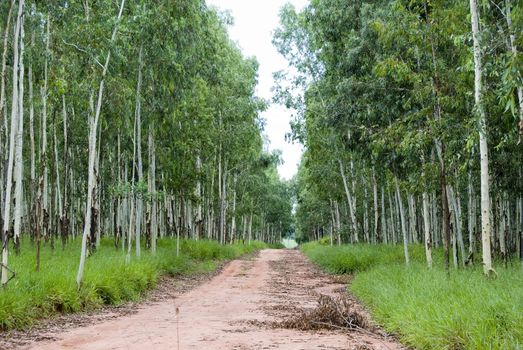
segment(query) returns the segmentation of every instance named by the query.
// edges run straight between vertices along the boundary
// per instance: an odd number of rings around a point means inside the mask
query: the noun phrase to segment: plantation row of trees
[[[523,78],[523,57],[519,49],[523,46],[523,3],[514,0],[464,1],[434,0],[314,0],[299,13],[290,5],[282,8],[280,26],[273,41],[293,69],[275,73],[277,79],[276,100],[296,110],[291,138],[304,144],[306,149],[297,178],[298,193],[297,224],[298,235],[305,239],[315,239],[330,235],[333,242],[405,243],[405,261],[409,263],[408,242],[425,242],[428,265],[432,265],[432,247],[444,246],[447,269],[452,262],[456,267],[474,262],[474,252],[481,252],[485,274],[492,272],[492,256],[498,256],[506,262],[511,254],[522,256],[523,204],[522,188]]]
[[[267,104],[254,95],[257,78],[257,61],[244,57],[228,37],[226,27],[231,19],[206,6],[204,0],[158,1],[153,4],[146,1],[38,1],[10,0],[0,2],[1,63],[0,132],[2,255],[1,281],[4,286],[12,276],[9,266],[10,244],[18,252],[23,235],[34,240],[36,269],[40,266],[40,248],[42,244],[56,245],[78,237],[83,240],[77,283],[81,284],[86,257],[94,252],[102,235],[112,235],[117,249],[121,246],[130,260],[132,251],[139,257],[143,243],[155,253],[157,237],[170,236],[214,239],[224,243],[239,239],[275,242],[291,225],[290,191],[287,184],[279,181],[276,170],[280,155],[264,152],[263,123],[258,114]]]

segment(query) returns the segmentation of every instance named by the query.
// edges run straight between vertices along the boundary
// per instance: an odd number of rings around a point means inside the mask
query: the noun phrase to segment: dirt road
[[[68,331],[59,335],[59,340],[29,344],[25,349],[53,350],[58,349],[144,349],[148,350],[161,349],[297,349],[401,349],[400,345],[372,327],[348,331],[335,325],[322,327],[323,321],[315,323],[315,312],[319,307],[318,301],[321,295],[336,296],[345,294],[345,284],[338,282],[318,271],[298,250],[262,250],[258,256],[250,260],[235,260],[228,264],[221,273],[208,282],[176,298],[145,305],[135,314]],[[370,324],[364,310],[349,299],[348,303],[357,317],[362,317],[364,324]],[[305,331],[311,324],[314,329]]]

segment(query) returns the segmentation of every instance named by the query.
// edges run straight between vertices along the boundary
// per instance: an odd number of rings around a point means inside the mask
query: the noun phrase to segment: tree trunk
[[[153,123],[149,127],[149,138],[148,142],[149,154],[149,192],[151,196],[151,211],[150,215],[151,225],[151,251],[154,256],[156,252],[156,244],[158,233],[158,221],[157,214],[158,210],[157,205],[158,202],[156,190],[156,160],[155,145],[153,127]]]
[[[95,115],[90,118],[89,144],[88,177],[88,184],[86,210],[82,242],[80,262],[76,280],[78,288],[79,290],[82,282],[87,250],[87,238],[91,229],[91,210],[93,199],[93,193],[95,189],[95,177],[94,168],[96,156],[96,138],[99,118],[101,110],[103,95],[105,80],[111,56],[111,52],[109,49],[108,51],[99,86],[97,105]],[[120,21],[125,3],[125,0],[122,0],[120,5],[116,23],[113,30],[110,43],[114,43],[116,36],[118,25]]]
[[[404,249],[404,253],[406,265],[409,265],[410,261],[408,247],[408,242],[409,244],[408,238],[404,211],[399,184],[399,180],[395,177],[396,194],[399,206],[400,218],[401,226],[403,237]]]
[[[334,229],[336,225],[335,222],[335,218],[334,213],[333,202],[331,198],[330,200],[330,208],[331,220],[330,239],[330,246],[333,246],[333,241]]]
[[[69,232],[69,224],[68,209],[70,204],[68,196],[69,194],[68,190],[69,160],[69,155],[68,140],[67,131],[68,127],[67,120],[68,117],[67,112],[67,107],[65,97],[65,95],[62,95],[63,121],[63,140],[64,144],[63,149],[63,180],[64,184],[63,193],[63,210],[60,214],[60,227],[62,238],[63,249],[65,249],[65,246]]]
[[[221,192],[220,205],[220,221],[219,225],[220,237],[220,243],[225,245],[226,225],[226,215],[227,181],[227,162],[224,162],[224,168],[222,172],[222,183],[219,185],[222,186]]]
[[[423,207],[424,231],[425,250],[427,263],[429,268],[432,268],[432,242],[430,228],[429,200],[427,192],[424,191],[422,195]]]
[[[251,210],[249,218],[248,236],[248,242],[249,246],[251,244],[252,236],[252,227],[253,213]]]
[[[24,97],[24,18],[22,15],[20,27],[20,53],[18,66],[19,70],[18,90],[18,128],[16,137],[15,164],[14,174],[15,188],[14,230],[14,241],[16,253],[19,254],[20,250],[20,238],[23,203],[23,125],[24,105],[23,107]]]
[[[475,108],[479,116],[480,156],[481,203],[482,233],[482,253],[484,268],[484,272],[487,276],[492,272],[491,241],[491,224],[489,164],[488,153],[486,114],[483,106],[482,95],[482,59],[481,46],[479,40],[480,31],[479,24],[479,19],[476,0],[470,0],[471,21],[473,42],[473,51],[475,71],[475,86],[474,90],[475,104]]]
[[[337,201],[334,201],[335,212],[336,224],[337,243],[338,246],[342,245],[341,244],[341,228],[340,215],[339,206]]]
[[[138,78],[136,92],[135,119],[136,117],[136,145],[137,149],[136,153],[137,157],[137,162],[138,182],[141,186],[143,179],[143,167],[141,149],[141,93],[142,79],[143,57],[143,44],[139,51],[139,59]],[[136,206],[135,240],[136,257],[140,258],[141,254],[141,245],[140,238],[142,226],[141,222],[143,214],[143,201],[141,193],[137,193]]]
[[[233,200],[231,218],[231,224],[230,243],[232,244],[236,235],[236,198],[237,192],[236,194],[237,175],[235,174],[233,178]]]
[[[387,233],[388,235],[387,228],[387,220],[385,208],[385,192],[383,186],[381,186],[381,215],[380,219],[381,223],[381,227],[382,233],[381,231],[382,241],[383,243],[388,244],[388,238]]]
[[[374,168],[373,169],[373,193],[374,215],[374,242],[379,244],[380,240],[380,222],[379,224],[380,217],[378,199],[378,190],[376,178]]]
[[[468,222],[469,244],[469,248],[468,252],[469,256],[467,260],[469,263],[473,261],[473,256],[475,249],[475,239],[476,215],[476,205],[474,193],[474,189],[472,183],[472,175],[469,171],[468,178]]]
[[[391,224],[390,229],[392,242],[394,245],[397,244],[397,240],[396,233],[397,231],[395,221],[395,213],[393,201],[390,191],[388,193],[389,206],[390,210],[390,222]]]
[[[413,194],[409,194],[407,197],[408,204],[409,218],[409,227],[410,237],[414,243],[418,243],[417,233],[416,222],[416,204],[415,199]]]
[[[39,226],[38,222],[37,203],[37,193],[36,170],[36,154],[35,143],[34,120],[34,106],[33,83],[32,63],[30,63],[28,68],[29,108],[29,123],[30,145],[30,209],[30,227],[34,228],[34,231],[37,231]],[[31,47],[34,47],[35,36],[33,31],[31,39]],[[31,237],[33,240],[35,232],[31,232]]]
[[[0,280],[3,287],[9,282],[8,257],[8,243],[10,227],[11,201],[13,181],[13,177],[16,135],[19,129],[19,125],[18,121],[19,117],[18,107],[19,109],[18,99],[19,89],[18,85],[19,43],[20,33],[23,19],[22,19],[24,7],[24,0],[20,0],[19,5],[17,19],[14,32],[13,47],[13,76],[12,99],[11,120],[9,146],[9,151],[7,169],[7,175],[4,207],[2,241],[2,257],[1,276]]]
[[[455,230],[457,242],[460,251],[463,267],[465,264],[466,256],[464,245],[462,231],[462,224],[461,207],[459,199],[459,195],[460,194],[456,195],[452,186],[448,186],[448,195],[450,199],[449,201],[452,205],[455,221]]]
[[[350,191],[348,185],[347,179],[345,173],[344,167],[342,162],[339,158],[338,161],[340,170],[340,174],[341,174],[345,191],[350,214],[353,233],[353,236],[356,242],[358,242],[358,232],[356,215],[355,211],[356,211]]]

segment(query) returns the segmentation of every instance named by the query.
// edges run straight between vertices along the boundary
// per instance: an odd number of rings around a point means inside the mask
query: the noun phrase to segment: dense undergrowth
[[[362,272],[378,265],[405,264],[404,249],[402,245],[369,245],[363,244],[335,246],[330,246],[316,242],[310,242],[300,246],[301,250],[316,264],[320,266],[329,273],[336,274],[352,274],[358,272]],[[409,245],[409,252],[410,260],[414,262],[425,262],[425,254],[424,247],[420,245]],[[438,264],[442,257],[441,251],[436,249],[434,252],[434,264]]]
[[[368,306],[376,320],[388,331],[396,333],[404,344],[419,349],[521,349],[523,344],[523,273],[520,262],[509,264],[508,268],[497,267],[498,277],[488,280],[482,274],[481,266],[471,267],[464,269],[452,269],[449,276],[441,264],[441,252],[437,251],[434,268],[430,270],[425,266],[423,246],[409,246],[412,260],[410,267],[405,267],[402,247],[386,246],[358,245],[335,247],[324,246],[317,243],[309,243],[302,246],[302,250],[312,261],[333,274],[356,273],[349,287],[352,293]]]
[[[53,250],[47,245],[42,247],[40,272],[35,271],[35,251],[30,243],[23,243],[20,256],[12,255],[10,262],[17,275],[4,290],[0,290],[0,329],[5,330],[30,326],[38,319],[48,317],[58,313],[69,313],[94,309],[106,304],[117,305],[125,301],[137,300],[149,289],[154,287],[160,275],[167,274],[174,275],[212,272],[216,267],[216,262],[235,258],[239,256],[266,247],[262,242],[252,242],[250,246],[245,244],[221,245],[216,242],[203,240],[197,241],[185,240],[180,243],[180,256],[176,258],[176,240],[162,239],[158,241],[157,255],[153,257],[149,251],[143,251],[140,260],[132,254],[131,263],[125,263],[125,252],[115,250],[112,240],[103,240],[95,254],[88,258],[82,288],[78,292],[75,280],[79,260],[80,244],[79,240],[72,242],[63,250],[59,247]]]

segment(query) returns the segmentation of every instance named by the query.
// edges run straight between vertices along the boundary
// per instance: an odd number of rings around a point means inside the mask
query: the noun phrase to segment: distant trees
[[[522,38],[517,35],[523,27],[521,5],[507,1],[496,2],[408,1],[399,0],[353,1],[314,0],[299,14],[290,4],[282,9],[280,28],[275,32],[274,43],[294,69],[287,72],[277,72],[276,100],[296,109],[292,137],[304,143],[306,149],[298,176],[297,230],[302,236],[314,239],[339,230],[344,242],[395,243],[425,242],[428,266],[432,265],[432,247],[444,245],[446,253],[446,265],[462,266],[473,262],[478,240],[482,237],[482,251],[485,274],[492,269],[491,248],[504,260],[512,253],[522,254],[523,219],[519,109],[519,92],[523,85],[520,47]]]
[[[1,200],[2,238],[2,283],[6,285],[9,275],[10,241],[19,246],[19,237],[36,242],[36,270],[40,267],[40,244],[55,246],[58,238],[64,245],[81,235],[82,245],[77,281],[81,285],[84,266],[104,235],[113,237],[116,249],[127,250],[129,258],[139,258],[142,247],[155,251],[157,237],[169,236],[216,239],[224,243],[240,239],[261,239],[272,243],[292,228],[290,185],[280,181],[275,171],[279,155],[264,154],[261,134],[263,123],[258,115],[267,104],[255,96],[257,64],[253,58],[245,58],[227,35],[225,20],[202,0],[161,1],[152,6],[145,2],[112,1],[49,3],[15,0],[0,3],[0,23],[2,43],[2,77],[0,107]]]

